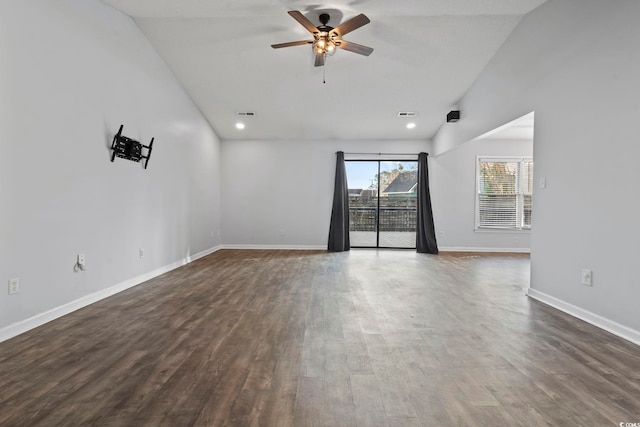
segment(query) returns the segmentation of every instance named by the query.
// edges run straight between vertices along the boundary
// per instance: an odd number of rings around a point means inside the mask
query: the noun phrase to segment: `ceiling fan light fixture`
[[[313,51],[317,54],[323,54],[325,45],[324,40],[320,39],[319,39],[315,41],[313,45]]]
[[[313,44],[313,50],[316,55],[326,54],[330,54],[335,51],[336,45],[333,41],[328,34],[323,32],[319,34]]]

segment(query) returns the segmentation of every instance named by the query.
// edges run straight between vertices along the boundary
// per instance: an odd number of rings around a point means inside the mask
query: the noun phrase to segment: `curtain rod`
[[[416,156],[420,154],[418,153],[375,153],[355,152],[344,152],[345,155],[390,155],[388,156],[395,155],[411,155]]]

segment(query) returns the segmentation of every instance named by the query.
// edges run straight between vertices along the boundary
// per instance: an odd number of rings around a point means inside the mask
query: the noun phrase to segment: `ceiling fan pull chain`
[[[326,61],[325,64],[322,68],[323,68],[323,84],[326,84],[325,74],[326,66]]]

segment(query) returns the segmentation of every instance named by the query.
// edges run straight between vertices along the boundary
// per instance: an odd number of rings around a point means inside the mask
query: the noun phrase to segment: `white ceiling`
[[[337,0],[321,5],[292,0],[102,0],[133,18],[222,139],[430,139],[445,120],[446,113],[453,109],[523,16],[547,0]],[[290,10],[300,10],[317,26],[319,13],[327,12],[332,16],[329,24],[334,27],[360,13],[367,15],[372,22],[346,35],[345,40],[375,48],[369,57],[342,50],[327,58],[325,67],[313,67],[313,55],[308,45],[273,50],[271,44],[309,39],[311,35],[286,12]],[[396,117],[399,111],[415,111],[419,115],[410,119]],[[237,112],[255,112],[255,117],[238,117]],[[234,125],[242,120],[247,126],[240,132]],[[417,126],[410,130],[405,127],[410,120]]]

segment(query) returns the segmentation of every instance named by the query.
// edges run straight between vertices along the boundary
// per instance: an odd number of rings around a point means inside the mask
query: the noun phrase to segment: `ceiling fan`
[[[317,27],[299,11],[289,11],[288,13],[303,26],[313,35],[313,40],[307,40],[275,44],[270,46],[275,49],[310,44],[315,54],[315,66],[324,66],[326,56],[334,53],[336,48],[342,49],[362,55],[368,56],[373,52],[372,48],[343,40],[342,36],[371,22],[364,14],[360,14],[346,21],[335,28],[327,25],[331,17],[327,13],[320,14],[319,18],[321,25]]]

